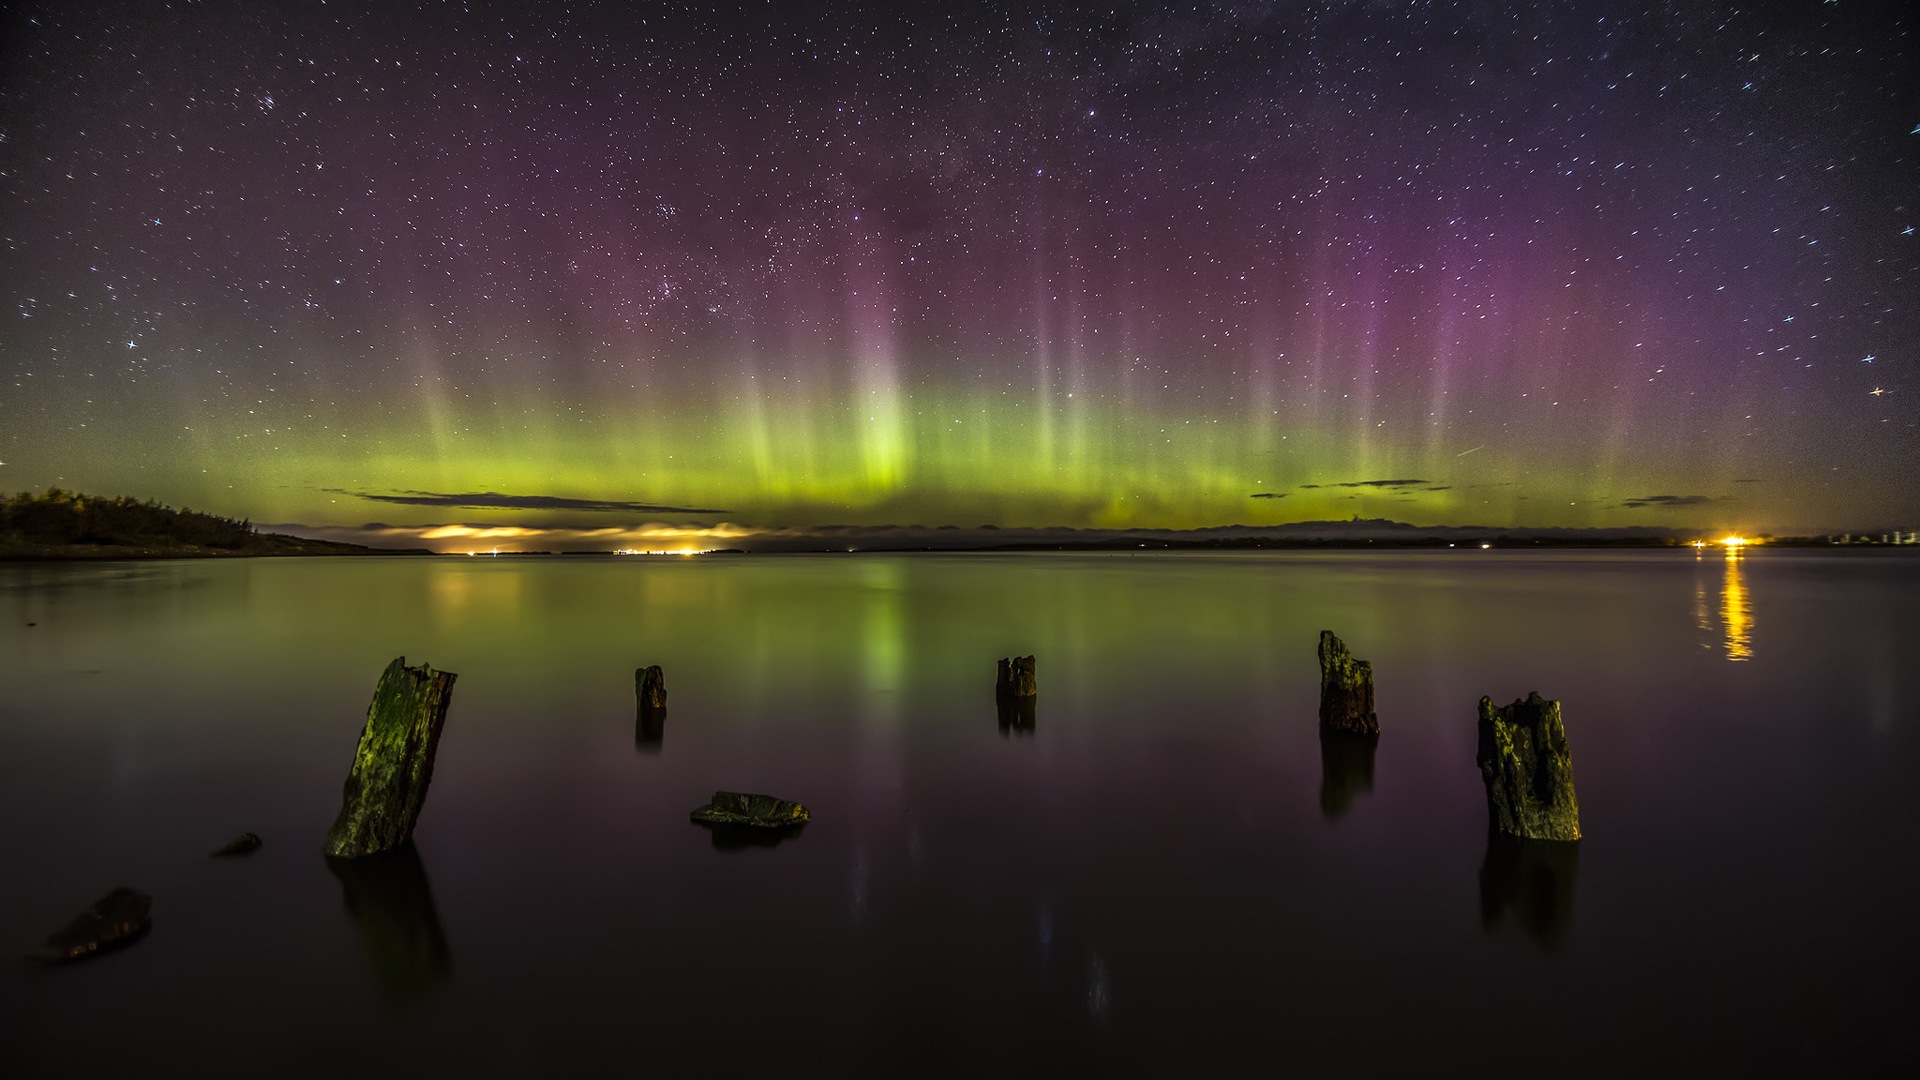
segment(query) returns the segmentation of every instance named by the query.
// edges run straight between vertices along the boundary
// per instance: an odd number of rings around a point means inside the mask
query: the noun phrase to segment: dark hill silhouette
[[[342,554],[391,554],[395,552],[341,542],[307,539],[257,531],[249,519],[237,520],[123,496],[110,498],[86,495],[53,488],[41,493],[20,492],[0,499],[0,558],[122,558]]]

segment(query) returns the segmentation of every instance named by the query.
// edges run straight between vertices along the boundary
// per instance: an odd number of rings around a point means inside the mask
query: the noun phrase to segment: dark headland
[[[103,498],[50,489],[42,493],[20,493],[0,498],[0,560],[96,560],[279,556],[432,554],[424,549],[380,549],[350,543],[304,538],[257,531],[250,520],[236,520],[125,497]]]

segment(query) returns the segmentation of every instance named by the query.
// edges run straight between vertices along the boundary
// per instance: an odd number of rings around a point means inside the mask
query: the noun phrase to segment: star
[[[1869,354],[1861,358],[1860,362],[1865,363],[1872,363],[1878,358],[1873,354]]]
[[[1868,393],[1872,396],[1882,396],[1891,392],[1879,387],[1877,387]]]

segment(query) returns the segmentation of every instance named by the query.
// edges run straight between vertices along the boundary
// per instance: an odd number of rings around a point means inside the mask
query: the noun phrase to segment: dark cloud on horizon
[[[1287,497],[1287,493],[1254,493],[1249,498],[1258,499],[1278,499]]]
[[[676,507],[625,501],[579,499],[547,495],[516,495],[493,492],[461,493],[439,493],[419,491],[404,491],[398,494],[384,495],[338,489],[324,489],[330,492],[387,504],[475,509],[558,510],[600,512],[696,514],[726,514],[730,511],[720,509]]]
[[[1399,488],[1429,485],[1432,481],[1424,479],[1381,479],[1373,480],[1324,484],[1304,484],[1299,487],[1305,490],[1328,488]]]
[[[1717,501],[1713,497],[1697,494],[1681,495],[1661,494],[1627,499],[1621,502],[1620,508],[1680,508],[1707,505]]]

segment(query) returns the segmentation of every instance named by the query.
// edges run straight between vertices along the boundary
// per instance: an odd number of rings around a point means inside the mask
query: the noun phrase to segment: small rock
[[[1031,698],[1037,696],[1037,683],[1035,673],[1035,657],[1030,655],[1022,657],[1004,658],[999,661],[996,685],[996,696],[1002,698]]]
[[[1537,691],[1505,707],[1495,707],[1489,697],[1480,698],[1476,760],[1486,787],[1491,827],[1498,832],[1526,839],[1573,841],[1580,840],[1579,813],[1573,785],[1571,758],[1558,701],[1541,698]]]
[[[1374,710],[1374,696],[1370,661],[1354,659],[1344,643],[1330,631],[1324,630],[1320,634],[1318,652],[1321,668],[1320,727],[1323,732],[1340,732],[1363,735],[1377,735],[1380,729]]]
[[[61,930],[50,936],[43,947],[29,956],[50,963],[61,963],[82,959],[129,944],[144,935],[150,927],[151,896],[128,887],[120,887],[112,890]]]
[[[746,826],[760,828],[788,828],[806,824],[810,819],[810,812],[800,804],[766,795],[717,791],[708,805],[692,810],[691,819],[696,824]]]
[[[244,856],[250,854],[261,846],[263,842],[259,836],[250,832],[246,832],[238,835],[221,848],[212,853],[212,857],[227,857]]]

